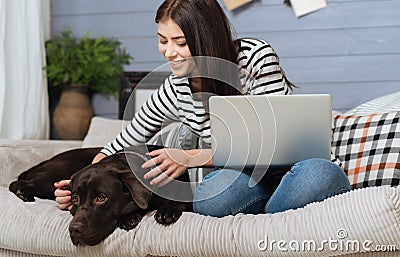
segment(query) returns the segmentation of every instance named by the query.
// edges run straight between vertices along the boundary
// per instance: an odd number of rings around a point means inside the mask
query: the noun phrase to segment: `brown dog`
[[[150,149],[132,148],[127,153],[120,153],[107,157],[95,164],[89,164],[96,153],[100,152],[98,148],[77,149],[63,153],[30,169],[19,176],[18,180],[10,184],[10,190],[23,200],[30,201],[36,196],[43,198],[54,199],[54,182],[70,177],[65,174],[74,172],[67,167],[79,168],[77,164],[69,166],[67,162],[60,166],[53,162],[71,160],[70,157],[76,156],[80,160],[89,160],[84,166],[72,175],[69,187],[72,193],[71,197],[72,205],[71,214],[74,216],[69,226],[71,239],[74,245],[82,244],[95,245],[99,243],[114,231],[116,227],[128,230],[134,228],[148,211],[157,210],[154,217],[158,223],[166,225],[176,222],[184,211],[192,211],[192,203],[169,200],[150,191],[149,185],[143,185],[143,182],[138,180],[132,170],[142,174],[148,172],[139,166],[148,158],[144,153],[160,147],[149,146]],[[192,199],[189,183],[183,183],[186,187],[183,194],[190,194],[189,198]],[[63,177],[54,176],[55,173],[63,173]],[[188,181],[187,173],[181,180]],[[50,188],[43,191],[42,187]]]

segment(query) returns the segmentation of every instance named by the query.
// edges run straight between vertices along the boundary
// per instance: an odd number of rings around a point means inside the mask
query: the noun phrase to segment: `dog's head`
[[[114,231],[117,225],[119,218],[126,214],[141,210],[147,209],[152,193],[141,184],[134,175],[129,167],[123,154],[109,156],[98,163],[90,165],[81,170],[72,176],[70,184],[72,206],[71,213],[74,216],[69,226],[70,234],[71,239],[74,245],[82,244],[89,245],[95,245],[99,243]]]

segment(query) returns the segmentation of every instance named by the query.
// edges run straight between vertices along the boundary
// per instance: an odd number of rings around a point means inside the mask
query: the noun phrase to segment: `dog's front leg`
[[[116,225],[120,228],[128,231],[134,228],[139,224],[146,212],[144,211],[138,211],[128,214],[126,214],[122,216],[118,219],[118,224]]]
[[[167,203],[158,209],[154,216],[154,217],[158,223],[165,225],[167,225],[175,223],[181,216],[184,211],[192,211],[192,203],[184,203],[180,202],[168,201]]]

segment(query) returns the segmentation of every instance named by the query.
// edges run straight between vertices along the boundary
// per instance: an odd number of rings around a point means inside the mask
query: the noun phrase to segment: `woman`
[[[286,78],[279,64],[278,58],[271,46],[263,40],[251,39],[234,40],[227,17],[216,0],[165,0],[158,10],[155,20],[158,25],[159,49],[168,62],[173,73],[147,101],[126,128],[93,159],[94,163],[128,146],[135,145],[142,145],[161,129],[163,122],[179,120],[186,125],[207,144],[211,141],[209,118],[207,104],[208,96],[204,94],[228,95],[245,94],[290,94],[292,85]],[[227,169],[216,170],[207,175],[194,192],[195,200],[193,204],[194,211],[201,214],[219,217],[241,213],[272,213],[301,207],[311,202],[320,201],[330,196],[350,190],[348,179],[342,170],[335,164],[329,161],[318,159],[311,159],[296,164],[288,171],[268,171],[260,183],[253,187],[248,187],[252,170],[239,171]],[[147,169],[156,163],[156,167],[145,174],[145,179],[149,179],[151,185],[162,186],[186,172],[189,167],[204,166],[212,166],[211,149],[180,150],[176,149],[163,149],[148,153],[153,158],[142,166]],[[197,56],[224,60],[228,63],[235,63],[255,79],[250,81],[247,76],[237,74],[232,76],[232,69],[227,69],[227,74],[231,73],[227,81],[213,80],[213,62],[204,61]],[[56,183],[56,199],[61,209],[70,207],[70,191],[61,190],[69,181],[65,180]]]

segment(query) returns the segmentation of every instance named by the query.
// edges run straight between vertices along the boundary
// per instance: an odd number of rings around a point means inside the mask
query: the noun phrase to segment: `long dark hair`
[[[236,95],[241,94],[242,89],[239,78],[238,69],[234,70],[230,67],[237,67],[236,64],[238,53],[230,23],[223,10],[216,0],[165,0],[159,8],[155,18],[156,23],[162,22],[163,20],[170,19],[177,23],[184,33],[188,46],[192,56],[196,56],[217,57],[216,61],[222,59],[229,62],[212,61],[213,58],[195,58],[196,64],[201,74],[201,86],[200,91],[218,95]],[[207,106],[208,99],[202,99]],[[211,78],[221,78],[221,74],[224,78],[216,80]]]

